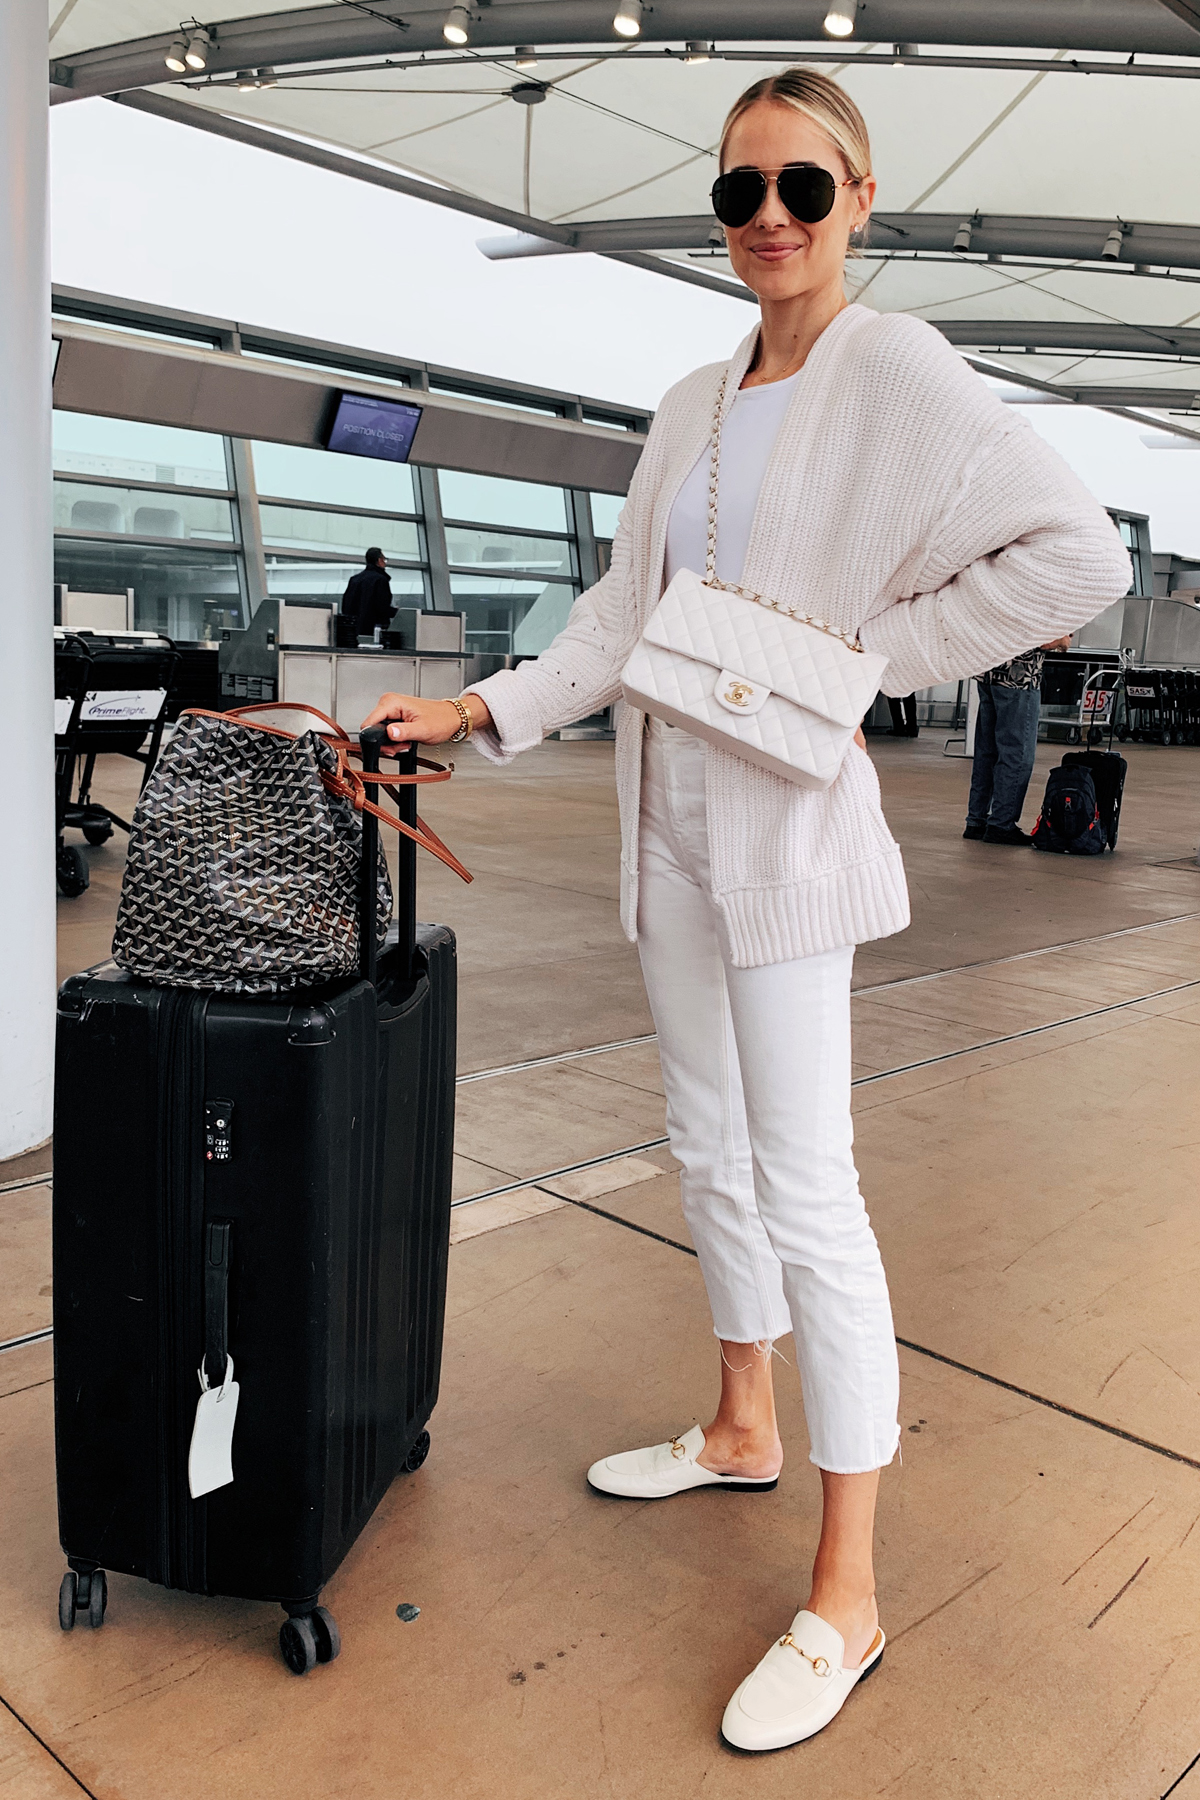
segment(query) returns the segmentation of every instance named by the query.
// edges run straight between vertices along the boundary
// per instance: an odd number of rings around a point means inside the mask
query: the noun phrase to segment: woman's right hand
[[[389,738],[392,742],[434,744],[445,743],[459,731],[463,722],[457,707],[450,700],[432,700],[390,693],[383,696],[363,723],[363,728],[386,724]],[[463,697],[463,703],[470,712],[473,731],[491,724],[490,715],[480,696],[472,693]]]

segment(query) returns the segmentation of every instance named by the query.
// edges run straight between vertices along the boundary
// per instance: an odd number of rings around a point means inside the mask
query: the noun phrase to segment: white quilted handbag
[[[622,671],[623,695],[630,704],[808,788],[826,789],[834,782],[856,729],[878,692],[888,658],[863,651],[855,639],[818,619],[716,578],[715,567],[721,419],[726,388],[722,379],[711,439],[706,574],[682,569],[670,583]]]

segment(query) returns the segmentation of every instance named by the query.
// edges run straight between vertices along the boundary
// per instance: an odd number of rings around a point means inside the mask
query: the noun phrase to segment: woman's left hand
[[[854,743],[866,751],[867,746],[864,733],[861,726],[855,730]]]

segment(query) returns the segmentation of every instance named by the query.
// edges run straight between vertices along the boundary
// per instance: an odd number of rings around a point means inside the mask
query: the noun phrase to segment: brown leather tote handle
[[[261,724],[254,719],[243,717],[245,713],[273,709],[308,712],[325,722],[335,735],[331,746],[341,754],[351,747],[351,741],[341,727],[317,709],[298,703],[263,702],[256,706],[222,711],[200,707],[182,708],[178,719],[194,716],[235,722],[242,728],[280,737],[294,742],[301,734],[284,730],[280,727]]]
[[[264,702],[259,705],[222,712],[204,708],[189,708],[181,711],[179,718],[190,716],[214,718],[220,721],[235,720],[242,728],[259,731],[294,741],[298,735],[242,717],[242,713],[276,709],[304,711],[324,721],[337,736],[332,746],[338,759],[337,775],[321,771],[321,781],[328,791],[350,800],[357,810],[367,810],[380,820],[389,824],[448,866],[466,882],[471,884],[473,877],[459,861],[419,819],[417,831],[366,799],[368,781],[408,784],[444,781],[450,778],[452,769],[420,759],[434,774],[405,776],[396,773],[383,777],[364,773],[349,767],[348,756],[357,750],[343,729],[317,708],[285,702]]]
[[[349,767],[339,746],[339,771],[337,775],[322,772],[321,781],[328,791],[350,799],[356,810],[367,811],[379,820],[390,825],[448,866],[466,882],[471,884],[473,877],[461,863],[419,819],[416,830],[367,799],[366,781],[371,778]],[[443,779],[443,777],[410,777],[410,781],[418,780]]]
[[[473,876],[418,817],[418,829],[414,829],[369,801],[363,800],[360,809],[371,813],[380,820],[387,823],[444,863],[469,884],[473,882]]]

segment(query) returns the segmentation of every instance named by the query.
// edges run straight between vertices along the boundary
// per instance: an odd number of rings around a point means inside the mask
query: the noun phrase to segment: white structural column
[[[0,735],[5,773],[3,843],[0,847],[0,1158],[17,1154],[44,1141],[51,1132],[55,975],[55,884],[54,869],[50,302],[48,236],[48,90],[45,0],[0,0]]]

